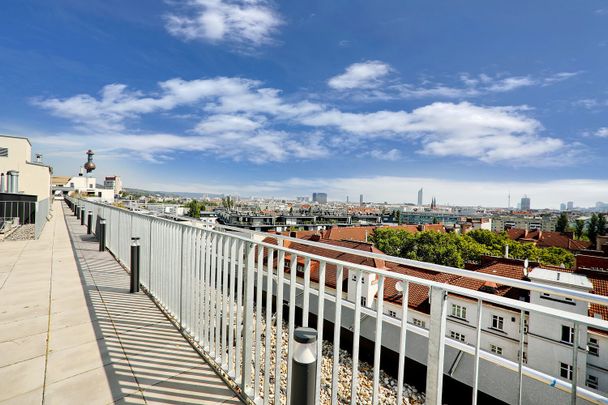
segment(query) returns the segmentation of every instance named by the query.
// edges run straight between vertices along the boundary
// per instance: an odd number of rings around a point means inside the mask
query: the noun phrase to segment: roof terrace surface
[[[190,345],[145,293],[129,294],[129,276],[108,252],[98,252],[98,245],[73,216],[65,215],[67,208],[55,201],[52,217],[38,240],[0,243],[0,404],[90,404],[125,403],[129,404],[172,403],[241,403],[236,395]]]

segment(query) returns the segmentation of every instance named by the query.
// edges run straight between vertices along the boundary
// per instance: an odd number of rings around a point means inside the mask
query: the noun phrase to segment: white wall
[[[19,187],[18,192],[37,196],[37,201],[41,201],[50,197],[50,181],[51,175],[49,167],[31,163],[32,148],[27,139],[2,136],[0,134],[0,147],[8,148],[8,157],[0,157],[0,172],[5,174],[5,182],[7,170],[15,170],[19,171]]]

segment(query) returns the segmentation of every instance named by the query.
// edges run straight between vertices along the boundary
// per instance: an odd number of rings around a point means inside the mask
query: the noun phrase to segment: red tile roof
[[[342,227],[333,227],[327,230],[322,233],[323,238],[333,240],[341,240],[367,242],[372,235],[375,229],[391,229],[404,230],[411,233],[416,233],[422,230],[429,231],[446,232],[444,225],[440,224],[428,224],[426,225],[410,225],[388,226],[364,226]]]
[[[518,299],[522,295],[528,294],[524,291],[505,285],[490,283],[480,280],[444,273],[431,271],[350,253],[344,253],[331,249],[331,246],[339,246],[366,252],[383,253],[372,245],[364,242],[331,240],[310,235],[304,239],[317,239],[321,243],[327,244],[328,248],[317,247],[290,241],[285,241],[285,246],[291,249],[329,258],[391,271],[397,273],[432,281],[449,284],[475,290],[492,289],[494,294]],[[523,260],[489,256],[482,256],[480,265],[474,271],[520,280],[525,279]],[[593,293],[608,296],[608,271],[589,270],[579,267],[575,272],[587,276],[593,285]],[[423,312],[428,312],[428,287],[410,282],[408,306]],[[385,300],[401,305],[402,295],[396,288],[396,279],[387,277],[385,281]],[[328,263],[326,269],[326,286],[336,289],[337,283],[337,269],[335,265]],[[603,319],[608,320],[608,307],[591,304],[589,311],[590,316],[600,315]],[[544,265],[534,262],[529,262],[528,269],[539,267],[551,270],[566,272],[574,271],[556,266]],[[319,282],[318,267],[320,263],[311,260],[311,281]],[[606,259],[579,255],[576,264],[583,263],[587,260]],[[343,291],[347,290],[345,283],[348,278],[348,269],[345,267],[342,279]],[[268,243],[276,244],[276,238],[268,237],[264,241]],[[286,255],[287,271],[291,255]],[[304,264],[304,258],[298,257],[298,264]],[[274,266],[278,260],[275,254]]]
[[[567,235],[559,232],[534,230],[529,231],[524,229],[514,228],[507,230],[507,236],[512,240],[524,242],[530,242],[541,248],[552,247],[558,247],[569,250],[579,250],[588,249],[591,245],[589,241],[574,240]]]
[[[575,267],[578,269],[597,269],[608,270],[608,257],[595,256],[587,255],[576,255],[575,260],[576,258],[576,263]]]
[[[367,242],[372,235],[376,227],[368,226],[360,226],[358,227],[333,227],[323,232],[323,238],[331,240],[343,240],[354,241]]]

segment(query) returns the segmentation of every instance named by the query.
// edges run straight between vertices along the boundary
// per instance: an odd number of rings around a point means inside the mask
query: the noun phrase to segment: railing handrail
[[[608,306],[608,297],[551,285],[519,280],[483,273],[424,262],[371,252],[365,252],[358,250],[275,234],[271,234],[216,224],[215,227],[230,231],[279,239],[329,250],[333,250],[363,257],[369,257],[432,271],[451,274],[483,281],[489,281],[522,289],[555,294],[560,296],[577,298],[588,303],[594,303],[599,305]],[[482,292],[422,278],[406,275],[396,272],[318,255],[260,241],[254,241],[259,245],[299,256],[305,256],[317,261],[321,261],[391,278],[431,287],[440,287],[448,291],[463,295],[468,295],[486,301],[509,305],[522,309],[518,300],[510,299]],[[164,221],[183,226],[194,227],[190,224],[176,222],[169,219],[156,217],[85,199],[88,203],[110,207],[128,212],[133,215],[138,215],[155,220]],[[608,322],[587,316],[595,326],[601,329],[608,329]],[[231,233],[230,235],[238,239],[253,242],[250,238]],[[561,318],[572,318],[572,312],[563,311]],[[216,229],[208,229],[211,233],[220,234],[225,234]]]
[[[326,302],[334,302],[336,310],[334,320],[337,330],[348,327],[350,321],[340,316],[339,308],[346,308],[354,314],[353,327],[348,329],[353,333],[352,369],[355,376],[359,366],[359,340],[362,335],[362,323],[368,316],[376,318],[375,353],[380,353],[382,326],[390,324],[400,329],[403,340],[409,330],[429,338],[428,347],[427,368],[427,401],[440,404],[443,369],[443,349],[448,346],[474,356],[478,369],[479,357],[519,374],[519,391],[521,396],[523,375],[565,392],[571,392],[572,399],[583,398],[595,403],[605,403],[606,397],[548,374],[546,369],[524,366],[525,318],[534,313],[558,319],[558,324],[574,324],[575,334],[578,327],[608,330],[608,322],[590,316],[506,297],[380,268],[345,261],[299,250],[282,240],[350,254],[362,257],[371,257],[433,271],[509,285],[520,284],[520,288],[571,297],[584,296],[581,300],[605,305],[603,297],[555,286],[510,279],[483,273],[479,273],[294,238],[221,225],[203,228],[141,213],[86,199],[79,199],[78,205],[110,220],[110,248],[120,261],[128,260],[129,254],[125,249],[131,236],[141,236],[149,253],[149,261],[144,272],[148,276],[145,285],[167,310],[187,329],[193,327],[195,340],[200,343],[205,353],[213,358],[216,366],[229,374],[251,400],[260,399],[258,380],[263,359],[258,356],[260,344],[260,312],[253,318],[253,309],[262,297],[259,289],[254,300],[253,283],[265,283],[267,290],[282,294],[285,287],[289,287],[289,329],[288,365],[292,363],[292,339],[296,305],[307,315],[312,310],[309,298],[316,295],[319,314]],[[520,346],[517,362],[493,355],[480,347],[479,337],[482,331],[481,305],[488,303],[520,313],[519,342]],[[376,296],[366,304],[361,301],[361,283],[356,283],[355,299],[350,295],[352,283],[347,290],[348,298],[344,300],[342,290],[343,269],[350,274],[376,274],[380,285],[386,279],[403,281],[404,291],[401,306],[401,321],[385,314]],[[475,300],[478,308],[477,325],[478,337],[475,346],[450,338],[445,329],[445,323],[448,316],[447,301],[449,296]],[[432,294],[429,329],[421,329],[408,322],[408,293],[410,283],[429,287],[429,299]],[[220,317],[225,315],[225,300],[229,297],[229,314],[236,312],[235,324],[244,326],[236,331],[236,364],[225,366],[225,344],[229,345],[228,356],[231,360],[232,340],[224,341],[231,328],[220,327]],[[325,273],[327,264],[336,265],[336,292],[325,295],[325,288],[335,288],[326,282]],[[337,391],[337,373],[339,338],[334,338],[332,397]],[[312,261],[319,262],[319,283],[311,278]],[[255,362],[255,377],[248,367],[238,371],[241,357],[244,364]],[[296,272],[296,257],[305,259],[303,273]],[[407,352],[404,340],[398,351],[401,363]],[[380,359],[374,353],[374,376],[380,371]],[[583,350],[576,341],[572,346],[574,359]],[[194,312],[183,307],[182,297],[185,303],[196,302]],[[258,333],[254,340],[250,332],[255,320]],[[229,295],[226,290],[228,269],[231,277]],[[376,378],[372,386],[376,396],[379,382]],[[270,377],[266,365],[264,371],[265,383]],[[386,297],[383,288],[379,287],[378,297]],[[268,249],[268,261],[264,263],[264,249]],[[308,317],[303,317],[301,323],[308,327]],[[350,402],[357,400],[353,387]],[[201,287],[203,301],[196,301],[199,293]],[[323,321],[316,320],[321,333]],[[250,351],[255,347],[256,356],[252,358]],[[204,284],[191,283],[193,277]],[[474,391],[479,390],[476,375]],[[298,304],[296,295],[305,297]],[[272,286],[276,268],[276,287]],[[213,292],[221,286],[224,292]],[[271,323],[267,314],[266,328]],[[283,336],[279,327],[275,334]],[[234,276],[239,280],[234,288]],[[287,376],[293,375],[288,366]],[[353,378],[352,387],[358,386]],[[196,286],[191,291],[187,286]],[[319,315],[321,320],[329,318]]]

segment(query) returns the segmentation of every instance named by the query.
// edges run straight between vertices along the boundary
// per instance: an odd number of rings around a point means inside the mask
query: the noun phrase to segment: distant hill
[[[226,195],[222,194],[206,193],[199,193],[172,191],[155,191],[147,190],[132,188],[123,188],[124,192],[129,193],[147,195],[155,195],[165,197],[179,197],[197,199],[201,199],[206,197],[211,198],[222,198]]]

